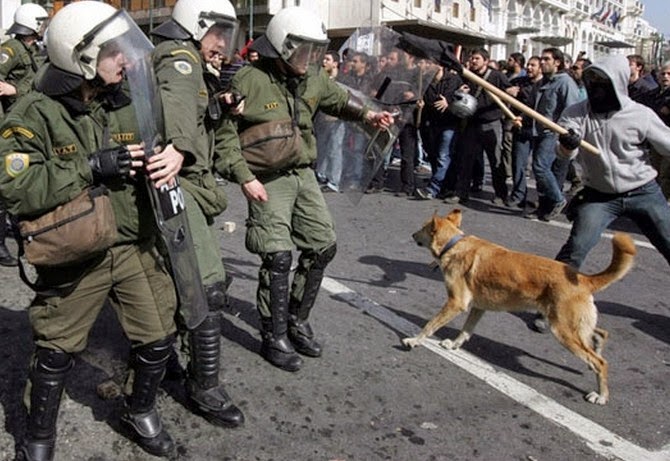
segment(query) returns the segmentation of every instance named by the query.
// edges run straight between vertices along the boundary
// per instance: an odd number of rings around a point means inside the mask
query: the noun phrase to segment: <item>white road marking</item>
[[[594,452],[605,457],[629,461],[670,461],[670,445],[666,445],[662,451],[652,452],[633,443],[610,431],[604,427],[563,406],[519,381],[497,370],[489,364],[464,350],[453,351],[442,348],[437,341],[430,339],[423,346],[488,384],[518,403],[532,410],[568,430],[584,441]],[[322,285],[323,289],[342,299],[366,313],[408,336],[415,336],[421,328],[380,305],[366,298],[333,279],[325,276]]]

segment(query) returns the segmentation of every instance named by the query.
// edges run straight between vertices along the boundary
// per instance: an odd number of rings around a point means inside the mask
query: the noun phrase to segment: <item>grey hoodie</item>
[[[570,159],[578,156],[578,160],[583,169],[583,180],[585,185],[604,193],[623,193],[641,186],[655,179],[657,172],[649,162],[649,143],[661,155],[670,157],[670,130],[652,110],[630,99],[627,92],[630,70],[627,58],[623,55],[607,57],[591,65],[605,73],[611,80],[621,107],[620,110],[602,114],[590,113],[589,101],[585,100],[565,108],[557,124],[567,129],[572,129],[585,140],[598,148],[600,155],[596,155],[577,149],[569,154]],[[557,149],[558,154],[562,156],[561,149]]]

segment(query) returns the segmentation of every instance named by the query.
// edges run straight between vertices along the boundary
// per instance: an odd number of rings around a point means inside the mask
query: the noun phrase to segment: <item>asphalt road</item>
[[[248,419],[243,429],[227,430],[214,427],[185,409],[180,385],[166,382],[158,403],[166,426],[178,443],[180,460],[440,461],[445,460],[670,460],[670,304],[667,299],[668,265],[629,222],[616,222],[615,228],[632,232],[639,250],[635,267],[625,279],[596,296],[600,325],[611,333],[603,355],[609,361],[611,401],[605,407],[588,404],[582,396],[595,388],[595,375],[548,334],[541,335],[526,328],[532,314],[486,313],[471,340],[458,352],[445,351],[434,343],[409,351],[402,347],[400,339],[417,331],[440,308],[446,294],[440,275],[428,266],[432,257],[409,238],[433,212],[445,213],[454,208],[437,201],[417,201],[387,193],[367,195],[355,206],[345,194],[326,194],[338,231],[338,255],[329,267],[312,321],[326,349],[321,359],[305,359],[305,368],[294,374],[275,369],[257,356],[260,343],[254,300],[258,260],[244,249],[245,202],[236,186],[230,185],[230,208],[216,223],[222,229],[227,221],[237,224],[234,233],[221,232],[225,263],[234,280],[230,290],[232,302],[224,320],[222,379]],[[71,373],[59,421],[58,460],[119,461],[153,460],[116,431],[120,400],[101,400],[94,387],[120,368],[128,347],[110,310],[106,309],[93,330],[89,346]],[[20,400],[32,343],[25,309],[31,297],[13,269],[0,268],[0,405],[0,459],[11,459],[23,430],[24,416]],[[568,236],[568,223],[563,219],[553,223],[524,220],[517,211],[491,206],[485,196],[464,205],[463,231],[515,249],[553,257]],[[611,242],[605,235],[584,264],[584,272],[598,272],[610,262]],[[436,339],[454,337],[465,319],[460,317],[437,333]]]

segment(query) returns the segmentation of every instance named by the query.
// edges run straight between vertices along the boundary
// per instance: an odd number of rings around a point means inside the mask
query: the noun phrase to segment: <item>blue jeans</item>
[[[574,218],[570,236],[557,255],[556,259],[566,263],[578,269],[581,265],[587,254],[598,242],[603,231],[618,217],[626,216],[635,222],[643,233],[665,258],[670,265],[670,208],[657,182],[653,180],[643,186],[623,194],[605,194],[586,187],[573,199],[568,211],[568,218]]]
[[[543,133],[533,139],[533,159],[532,166],[537,184],[537,189],[541,204],[548,211],[556,204],[564,200],[561,187],[556,176],[552,170],[552,167],[556,158],[556,150],[558,135],[553,133]]]
[[[316,168],[317,175],[325,179],[333,185],[338,186],[342,172],[343,151],[343,143],[345,131],[345,127],[344,122],[338,120],[333,122],[325,122],[319,126],[323,129],[318,130],[317,143],[317,149],[318,153],[317,157]]]
[[[454,138],[455,130],[453,129],[446,129],[439,134],[437,140],[438,144],[437,155],[434,164],[434,168],[428,188],[434,198],[441,192],[451,161],[452,147],[452,142]]]

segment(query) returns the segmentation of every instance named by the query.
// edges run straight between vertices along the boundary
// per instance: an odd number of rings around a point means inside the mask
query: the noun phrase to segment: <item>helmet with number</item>
[[[295,6],[282,9],[269,21],[265,34],[251,45],[256,50],[262,55],[269,57],[278,57],[295,69],[299,70],[306,70],[307,66],[313,64],[320,65],[329,42],[323,21],[313,12],[307,8]]]
[[[113,7],[103,2],[88,0],[84,0],[68,4],[60,10],[50,21],[47,42],[47,51],[51,64],[60,69],[90,80],[96,76],[98,55],[102,46],[111,40],[127,32],[130,27],[127,20]]]
[[[7,34],[30,35],[36,34],[38,35],[42,35],[43,29],[48,19],[48,13],[42,6],[32,3],[26,3],[18,7],[14,15],[14,22],[11,27],[7,30]]]
[[[194,40],[200,41],[212,26],[217,25],[225,26],[236,32],[238,23],[235,10],[232,4],[227,0],[178,0],[172,12],[172,19],[190,34]],[[232,36],[233,40],[237,37]]]
[[[448,110],[456,116],[460,118],[467,118],[472,116],[477,109],[477,102],[476,98],[468,93],[458,90],[454,92],[454,100],[448,105]]]

